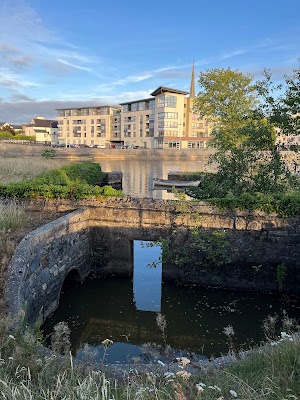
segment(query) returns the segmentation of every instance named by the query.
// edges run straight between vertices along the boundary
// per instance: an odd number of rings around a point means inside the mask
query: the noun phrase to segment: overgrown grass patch
[[[0,391],[2,399],[17,400],[33,399],[38,400],[60,399],[93,400],[144,400],[148,399],[165,400],[230,400],[234,399],[245,400],[275,400],[290,399],[299,400],[300,386],[299,372],[300,368],[300,341],[297,335],[292,336],[287,335],[278,342],[271,342],[267,345],[261,347],[245,358],[227,367],[212,369],[201,368],[197,374],[192,375],[188,372],[189,360],[183,358],[179,361],[174,360],[172,371],[157,365],[152,367],[152,372],[145,372],[136,365],[119,367],[119,373],[113,376],[104,365],[93,365],[86,362],[76,363],[70,352],[66,352],[64,357],[56,353],[46,352],[40,348],[43,341],[38,325],[28,327],[24,322],[20,324],[16,332],[12,335],[9,328],[10,322],[3,318],[0,322]]]
[[[12,199],[8,200],[0,199],[0,230],[5,231],[12,229],[17,229],[21,228],[26,224],[28,220],[24,208],[16,199]]]
[[[0,184],[14,183],[35,178],[37,176],[52,169],[56,169],[62,167],[70,161],[65,160],[51,159],[46,159],[42,157],[33,157],[29,158],[15,157],[2,157],[0,160]]]
[[[201,177],[201,188],[188,188],[187,193],[192,197],[196,199],[205,201],[212,205],[224,210],[226,209],[231,210],[235,209],[252,211],[259,210],[269,213],[273,212],[285,217],[292,217],[300,214],[300,191],[296,186],[292,189],[288,191],[280,191],[265,193],[244,190],[238,195],[234,195],[220,178],[221,177],[216,174],[207,173],[209,174],[202,173],[201,175],[192,175]]]
[[[56,198],[73,198],[77,199],[82,198],[99,197],[122,196],[122,192],[114,189],[109,186],[99,187],[104,178],[104,174],[101,169],[101,165],[90,162],[85,162],[76,164],[68,164],[59,169],[50,170],[32,179],[10,184],[0,185],[0,196],[6,197],[29,198],[45,198],[49,199]]]

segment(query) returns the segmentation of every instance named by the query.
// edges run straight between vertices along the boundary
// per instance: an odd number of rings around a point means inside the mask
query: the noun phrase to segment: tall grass
[[[18,229],[24,227],[28,221],[24,207],[16,199],[0,200],[0,231],[6,231],[10,229]]]
[[[34,178],[38,175],[44,172],[48,171],[52,169],[59,168],[71,161],[66,160],[46,159],[42,157],[23,158],[17,157],[0,157],[0,184],[12,183]]]
[[[122,368],[118,365],[118,375],[113,374],[102,365],[97,366],[86,363],[76,363],[69,352],[64,357],[41,349],[42,338],[37,325],[29,327],[22,322],[18,331],[12,336],[9,329],[9,320],[0,320],[0,398],[8,400],[47,400],[51,399],[102,400],[144,400],[148,399],[165,400],[230,400],[234,399],[245,400],[300,400],[300,341],[299,336],[285,334],[277,341],[270,342],[258,349],[249,356],[224,369],[206,370],[204,366],[198,369],[198,374],[189,374],[189,359],[183,358],[175,360],[168,372],[162,365],[153,365],[152,372],[139,372],[139,368],[134,365]]]

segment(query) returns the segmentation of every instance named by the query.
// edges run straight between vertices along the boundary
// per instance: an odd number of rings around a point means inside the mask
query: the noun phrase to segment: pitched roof
[[[55,120],[51,120],[41,119],[35,118],[37,119],[33,119],[34,123],[35,124],[30,124],[26,126],[43,127],[48,127],[57,128],[58,124],[59,123]]]
[[[186,95],[190,93],[188,92],[172,88],[161,86],[156,89],[156,90],[151,93],[152,96],[156,96],[157,95],[165,92],[172,93],[181,94]]]

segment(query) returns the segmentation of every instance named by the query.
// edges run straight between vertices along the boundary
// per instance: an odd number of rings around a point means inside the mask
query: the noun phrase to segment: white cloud
[[[68,66],[72,68],[78,69],[86,71],[88,71],[88,72],[92,70],[91,68],[81,66],[73,64],[64,60],[60,59],[58,59],[59,62]]]
[[[28,87],[37,86],[39,85],[35,82],[30,81],[25,79],[21,76],[8,70],[4,68],[0,69],[0,85],[13,88],[16,87]]]

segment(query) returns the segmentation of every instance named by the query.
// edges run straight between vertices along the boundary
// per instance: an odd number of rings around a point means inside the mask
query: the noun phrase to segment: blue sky
[[[195,77],[202,71],[213,68],[230,68],[253,74],[255,79],[261,77],[262,68],[270,68],[274,79],[281,80],[285,74],[289,75],[299,66],[300,48],[300,0],[192,0],[185,2],[162,0],[142,1],[130,0],[113,0],[109,1],[91,0],[82,1],[66,0],[0,0],[0,120],[15,123],[27,123],[36,115],[43,115],[48,118],[56,118],[56,108],[112,104],[148,97],[153,90],[162,85],[189,91],[192,62],[195,61]]]

